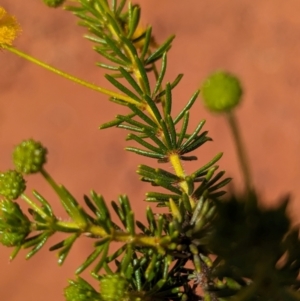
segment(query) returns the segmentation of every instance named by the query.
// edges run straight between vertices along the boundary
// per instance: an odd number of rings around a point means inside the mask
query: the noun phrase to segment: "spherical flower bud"
[[[239,80],[234,76],[228,73],[220,71],[213,74],[206,79],[202,86],[201,91],[205,106],[210,110],[214,112],[224,112],[229,111],[238,105],[241,99],[242,93],[242,89]]]
[[[0,203],[0,243],[8,247],[11,247],[21,245],[30,232],[30,222],[27,216],[23,214],[18,204],[14,202],[7,200],[2,200]]]
[[[25,190],[26,188],[25,181],[22,175],[18,172],[14,170],[8,170],[7,172],[1,173],[0,174],[0,195],[4,196],[6,199],[10,200],[14,200],[18,198]]]
[[[64,289],[64,293],[66,300],[67,301],[102,301],[98,292],[88,283],[83,279],[79,277],[78,276],[78,281],[69,280],[69,286]]]
[[[126,279],[120,275],[118,274],[114,274],[116,275],[105,275],[100,281],[100,283],[101,291],[100,291],[102,299],[105,301],[115,301],[126,300],[128,289],[128,283]]]
[[[42,168],[46,160],[47,149],[39,142],[32,140],[34,139],[30,139],[24,141],[15,148],[13,154],[13,161],[17,171],[25,174],[29,174],[39,172]]]
[[[61,5],[66,1],[64,0],[43,0],[43,1],[48,7],[52,7],[55,8]]]

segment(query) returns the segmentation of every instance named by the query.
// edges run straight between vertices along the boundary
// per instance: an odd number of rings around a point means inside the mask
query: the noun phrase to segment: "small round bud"
[[[49,7],[55,8],[61,5],[66,1],[64,0],[43,0],[44,3]]]
[[[78,281],[69,280],[69,286],[64,289],[64,293],[66,300],[67,301],[102,301],[98,292],[87,282],[83,279],[79,277],[78,276]]]
[[[34,139],[30,139],[22,142],[22,143],[15,147],[13,154],[13,161],[17,171],[25,174],[29,174],[39,172],[42,168],[46,160],[47,149],[39,142],[32,140]]]
[[[14,202],[7,200],[2,200],[0,203],[0,243],[8,247],[11,247],[21,245],[30,232],[30,222],[27,216],[23,214],[18,204]]]
[[[10,200],[14,200],[18,198],[25,190],[26,188],[25,181],[22,175],[18,172],[14,170],[8,170],[7,172],[1,173],[0,174],[0,195],[4,196],[6,199]]]
[[[224,112],[228,111],[232,109],[238,105],[241,99],[242,93],[242,89],[239,80],[234,76],[228,73],[220,71],[213,74],[206,79],[202,86],[201,91],[205,106],[210,110],[214,112]]]
[[[116,275],[105,275],[100,281],[101,292],[101,296],[104,301],[118,301],[126,299],[128,287],[128,283],[126,279],[120,275],[118,274],[114,274]]]

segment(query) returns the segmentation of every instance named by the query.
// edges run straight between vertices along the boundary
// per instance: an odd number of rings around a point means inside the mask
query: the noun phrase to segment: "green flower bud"
[[[2,173],[0,173],[0,195],[4,196],[6,199],[10,200],[14,200],[16,199],[25,191],[26,187],[25,183],[26,183],[22,175],[18,172],[14,170],[9,170],[9,171]]]
[[[21,245],[30,232],[30,222],[26,215],[24,215],[17,203],[7,200],[2,200],[0,203],[0,243],[8,247],[11,247]]]
[[[14,149],[13,156],[13,161],[15,165],[17,171],[26,174],[35,173],[40,171],[46,162],[46,158],[47,150],[41,143],[33,140],[34,139],[30,139],[22,142]]]
[[[104,301],[117,301],[126,300],[128,288],[128,283],[126,279],[120,275],[118,274],[114,274],[116,275],[105,275],[100,281],[101,292],[101,296]]]
[[[88,283],[83,279],[79,277],[78,276],[78,281],[69,280],[69,286],[64,289],[64,294],[67,301],[99,301],[102,299],[101,298],[98,292]]]
[[[201,91],[205,106],[210,110],[214,112],[220,112],[229,111],[238,105],[241,99],[242,93],[242,89],[239,80],[234,76],[228,73],[220,71],[213,74],[206,79],[201,87]]]
[[[44,3],[49,7],[55,8],[61,5],[66,1],[64,0],[43,0]]]

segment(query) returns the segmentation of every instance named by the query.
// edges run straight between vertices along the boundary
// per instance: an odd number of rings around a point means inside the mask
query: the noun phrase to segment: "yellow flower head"
[[[0,48],[4,48],[4,45],[8,45],[11,46],[13,42],[18,35],[21,31],[21,30],[20,26],[15,17],[7,13],[4,8],[0,7]]]

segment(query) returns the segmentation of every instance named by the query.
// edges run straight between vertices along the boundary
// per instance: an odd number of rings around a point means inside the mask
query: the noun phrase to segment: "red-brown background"
[[[276,203],[279,197],[290,191],[293,197],[290,210],[295,219],[299,218],[300,178],[299,136],[300,118],[299,92],[300,68],[300,0],[264,0],[260,1],[240,0],[147,0],[141,0],[143,25],[152,24],[157,41],[161,42],[173,32],[177,37],[169,54],[167,80],[173,80],[178,73],[185,73],[184,79],[174,93],[175,113],[181,109],[208,73],[220,68],[226,69],[240,76],[245,90],[244,102],[237,111],[257,187],[267,204]],[[82,200],[82,195],[92,189],[104,195],[108,201],[116,199],[118,194],[126,193],[130,196],[137,217],[143,220],[146,204],[142,199],[149,186],[139,182],[135,170],[139,163],[157,164],[136,155],[124,152],[126,132],[115,129],[100,131],[96,127],[125,110],[108,102],[107,97],[68,81],[23,60],[7,52],[0,52],[0,170],[12,168],[11,157],[12,148],[23,139],[32,137],[43,142],[50,149],[47,169],[57,181],[67,186],[78,199]],[[39,1],[1,0],[1,5],[18,18],[23,28],[23,33],[16,43],[17,47],[46,62],[72,74],[106,87],[110,86],[103,77],[104,72],[93,64],[102,59],[91,49],[92,44],[82,38],[84,30],[76,26],[76,19],[70,13],[47,8]],[[73,278],[73,272],[91,250],[91,242],[85,239],[78,243],[62,268],[57,266],[55,254],[47,251],[50,244],[29,261],[24,261],[24,251],[10,264],[8,258],[11,250],[1,247],[0,299],[13,301],[52,300],[63,300],[62,290],[67,284],[66,278]],[[200,161],[185,164],[186,170],[191,171],[220,151],[226,152],[220,164],[234,180],[235,186],[240,189],[240,174],[227,125],[222,117],[209,115],[198,100],[193,116],[193,127],[202,118],[207,119],[206,127],[215,141],[196,151]],[[55,196],[38,174],[27,178],[29,189],[35,188],[50,199],[58,215],[62,218],[67,217]],[[56,242],[62,237],[55,237],[51,242]]]

